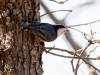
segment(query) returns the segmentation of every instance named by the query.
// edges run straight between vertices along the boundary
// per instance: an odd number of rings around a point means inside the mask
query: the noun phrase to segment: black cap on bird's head
[[[55,30],[58,30],[56,31],[57,33],[57,37],[58,37],[64,33],[66,32],[66,28],[62,25],[54,25]]]

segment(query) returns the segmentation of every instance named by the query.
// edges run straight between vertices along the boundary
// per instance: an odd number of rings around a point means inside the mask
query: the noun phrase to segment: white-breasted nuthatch
[[[32,33],[33,33],[33,34],[38,41],[41,42],[45,42],[48,41],[46,42],[55,41],[53,40],[57,39],[57,37],[58,37],[62,34],[66,32],[66,28],[62,25],[54,25],[47,23],[40,23],[39,21],[35,21],[31,23],[28,23],[24,22],[23,25],[23,29],[24,29]]]

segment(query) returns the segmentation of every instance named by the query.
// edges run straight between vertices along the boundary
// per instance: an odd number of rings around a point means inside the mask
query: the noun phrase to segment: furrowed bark
[[[37,46],[36,47],[34,43],[36,42],[34,37],[31,33],[22,30],[22,22],[31,22],[35,20],[39,20],[39,8],[40,0],[0,0],[0,75],[42,75],[43,70],[42,69],[42,61],[41,57],[42,51],[42,45]]]

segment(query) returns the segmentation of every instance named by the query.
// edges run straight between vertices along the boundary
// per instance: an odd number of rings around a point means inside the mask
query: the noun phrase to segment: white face
[[[57,37],[58,37],[67,31],[66,30],[65,28],[61,28],[59,29],[58,29],[57,33]]]

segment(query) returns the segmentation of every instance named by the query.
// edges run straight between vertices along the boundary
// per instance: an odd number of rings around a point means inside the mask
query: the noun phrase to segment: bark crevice
[[[30,33],[26,31],[22,31],[22,21],[29,22],[31,22],[35,20],[40,20],[39,16],[39,4],[40,4],[39,0],[18,0],[20,1],[12,0],[0,0],[0,75],[42,75],[43,70],[42,69],[42,61],[41,54],[42,56],[42,51],[41,51],[43,46],[41,45],[40,45],[36,47],[34,45],[35,40],[33,35]]]

